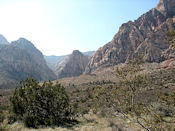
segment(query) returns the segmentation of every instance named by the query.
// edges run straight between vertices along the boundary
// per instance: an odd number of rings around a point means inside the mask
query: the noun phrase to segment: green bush
[[[42,84],[40,84],[33,79],[29,78],[24,81],[21,81],[20,84],[19,88],[16,88],[14,95],[10,99],[12,107],[11,111],[12,117],[10,117],[12,121],[12,122],[16,120],[22,120],[26,125],[28,127],[38,128],[41,125],[49,126],[52,125],[62,125],[69,122],[73,119],[73,113],[69,104],[69,98],[64,88],[59,84],[55,84],[54,86],[52,82],[45,82]]]

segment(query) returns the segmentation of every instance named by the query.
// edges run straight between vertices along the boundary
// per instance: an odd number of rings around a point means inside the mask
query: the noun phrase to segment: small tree
[[[145,74],[140,72],[141,70],[141,64],[145,61],[143,61],[141,56],[139,56],[129,62],[126,66],[121,67],[117,67],[116,72],[117,75],[120,80],[120,84],[121,88],[117,90],[116,89],[116,94],[118,94],[118,106],[120,110],[119,111],[127,117],[129,113],[130,115],[135,117],[138,124],[145,129],[149,131],[152,130],[159,130],[167,128],[161,125],[166,122],[167,123],[171,123],[163,118],[167,115],[165,115],[155,107],[154,103],[150,103],[138,102],[141,101],[136,99],[139,99],[135,97],[143,92],[141,92],[142,87],[146,87],[149,82],[148,81],[148,75]],[[164,107],[166,109],[165,113],[169,115],[172,111],[173,107],[175,104],[175,93],[171,93],[169,94],[165,93],[164,95],[160,94],[157,103]],[[168,125],[169,124],[165,125],[168,126]]]
[[[117,94],[121,95],[118,98],[118,105],[121,113],[127,116],[127,114],[133,115],[136,116],[136,122],[140,125],[145,129],[149,131],[149,129],[140,122],[141,114],[144,110],[144,104],[142,103],[136,103],[136,95],[140,93],[141,88],[145,86],[146,85],[147,77],[142,73],[140,73],[141,69],[141,64],[145,63],[144,62],[143,59],[143,55],[139,55],[133,59],[129,61],[129,63],[124,66],[116,68],[116,74],[117,76],[120,80],[120,84],[122,87],[122,89],[116,90],[116,94]]]
[[[70,121],[72,117],[72,113],[71,109],[69,105],[69,98],[64,88],[59,84],[55,84],[54,86],[52,82],[45,82],[42,84],[37,83],[33,78],[29,78],[24,81],[21,81],[18,89],[17,87],[13,95],[10,100],[11,101],[12,109],[11,111],[13,115],[13,120],[23,120],[27,127],[32,127],[36,128],[40,125],[44,125],[48,126],[53,125],[57,125],[64,124]]]
[[[141,71],[141,65],[144,61],[143,62],[142,57],[140,54],[138,57],[130,61],[129,62],[127,65],[119,68],[118,66],[116,69],[116,74],[117,76],[120,80],[121,85],[126,88],[126,90],[130,91],[130,93],[126,96],[131,97],[131,102],[128,103],[131,103],[130,108],[129,110],[133,110],[134,112],[135,104],[135,96],[137,91],[146,84],[146,75],[142,74],[139,74],[139,71]]]

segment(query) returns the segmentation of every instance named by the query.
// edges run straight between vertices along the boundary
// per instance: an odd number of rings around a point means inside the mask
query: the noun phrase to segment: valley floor
[[[112,87],[118,84],[119,80],[115,75],[115,67],[112,67],[105,70],[97,72],[91,75],[85,75],[78,77],[67,78],[58,80],[57,82],[61,83],[66,89],[70,96],[71,103],[79,102],[77,108],[80,115],[76,118],[79,122],[78,124],[70,127],[51,127],[53,128],[47,127],[43,128],[35,129],[26,128],[23,124],[19,122],[9,125],[5,119],[3,123],[0,124],[0,131],[144,131],[144,129],[136,122],[135,118],[128,115],[129,119],[125,117],[120,113],[119,113],[112,107],[106,108],[110,105],[104,100],[103,100],[103,96],[106,97],[109,95],[111,100],[113,96],[111,96],[113,91],[114,91]],[[146,64],[142,67],[145,69],[141,72],[146,72],[149,76],[149,82],[146,88],[141,89],[140,94],[137,95],[136,101],[140,102],[149,103],[156,103],[157,101],[156,92],[165,93],[170,93],[175,91],[175,68],[162,68],[165,64],[159,64],[153,63],[152,65]],[[7,110],[10,104],[9,99],[12,94],[13,94],[13,90],[0,90],[0,108],[5,116],[9,115]],[[93,93],[97,86],[100,90],[103,86],[106,92],[107,90],[109,94],[105,94],[101,94],[102,98],[101,98],[94,102]],[[162,127],[168,126],[167,130],[174,131],[175,129],[175,118],[165,117],[165,119],[169,119],[172,123],[161,123]],[[98,105],[98,111],[94,112],[95,107],[97,102]],[[157,131],[159,130],[154,130]]]
[[[117,116],[110,118],[104,117],[100,117],[95,114],[92,114],[90,113],[83,116],[84,117],[79,118],[80,123],[72,127],[60,127],[46,128],[48,127],[37,129],[33,129],[25,128],[24,124],[20,123],[17,123],[17,122],[11,125],[7,125],[6,128],[9,131],[142,131],[142,130],[137,123],[134,123],[126,119],[125,119],[121,116]]]

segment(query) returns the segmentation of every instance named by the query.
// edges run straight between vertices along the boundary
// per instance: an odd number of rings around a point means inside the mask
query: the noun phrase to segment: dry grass
[[[76,85],[80,85],[84,83],[85,84],[90,82],[103,81],[103,80],[107,81],[118,82],[118,79],[116,78],[115,69],[116,71],[116,66],[114,66],[112,67],[104,68],[96,70],[96,71],[92,73],[94,74],[88,74],[90,75],[84,74],[83,75],[76,77],[71,77],[67,78],[59,79],[54,82],[57,82],[63,84],[64,86],[68,86],[73,84]],[[143,72],[147,73],[151,73],[157,70],[157,69],[161,69],[161,68],[163,65],[163,63],[146,63],[142,66]],[[119,64],[121,65],[117,65],[119,66],[123,66],[125,64]]]
[[[144,131],[138,124],[128,120],[128,119],[123,118],[123,116],[119,114],[111,116],[101,116],[97,114],[92,113],[90,110],[94,105],[94,104],[90,95],[93,88],[97,87],[97,85],[108,87],[115,85],[118,81],[118,80],[115,75],[115,67],[111,67],[103,70],[99,70],[90,75],[83,75],[78,77],[66,78],[58,80],[57,81],[63,85],[67,90],[70,94],[70,99],[73,104],[76,100],[79,104],[79,108],[82,109],[82,112],[86,109],[86,113],[82,113],[84,115],[78,117],[78,120],[80,123],[74,126],[69,128],[63,127],[59,127],[34,129],[25,128],[24,124],[20,123],[15,123],[11,125],[7,125],[6,129],[10,131],[140,131]],[[162,64],[153,63],[151,64],[147,64],[147,63],[143,65],[143,72],[150,74],[150,78],[149,83],[150,81],[149,87],[146,88],[142,90],[141,94],[139,94],[137,99],[145,102],[153,102],[157,99],[156,97],[156,93],[159,92],[170,92],[175,91],[175,76],[174,78],[175,73],[175,69],[171,69],[164,71],[161,73],[155,72],[158,70],[156,69],[161,69]],[[9,98],[12,94],[14,90],[0,90],[0,101],[3,105],[4,106],[9,105]],[[172,123],[171,123],[167,126],[171,127],[170,131],[174,128]]]
[[[81,123],[73,127],[65,128],[67,127],[48,127],[36,129],[28,128],[25,127],[23,123],[21,123],[17,122],[11,125],[7,125],[4,131],[146,131],[138,125],[138,124],[133,121],[135,120],[131,121],[129,120],[124,118],[123,116],[119,114],[116,116],[109,118],[104,117],[100,117],[95,114],[92,114],[90,113],[83,116],[84,117],[79,117],[79,119],[81,122]],[[166,126],[163,122],[161,126],[164,127],[168,126],[168,131],[174,131],[175,129],[175,127],[173,123],[166,124]]]
[[[79,118],[80,121],[81,119],[81,123],[71,128],[59,127],[47,128],[33,129],[25,128],[24,124],[20,123],[17,123],[17,122],[11,125],[8,125],[6,129],[9,131],[141,131],[142,129],[135,123],[128,121],[127,121],[123,118],[118,117],[108,118],[98,117],[97,115],[90,113],[85,115],[84,116]]]
[[[111,67],[100,71],[99,70],[95,72],[92,74],[88,75],[84,74],[78,77],[73,77],[60,79],[54,82],[58,82],[64,85],[65,86],[67,86],[71,84],[78,85],[85,83],[84,84],[91,82],[101,81],[106,80],[104,81],[109,81],[109,80],[114,82],[116,81],[115,72],[114,74],[115,70],[115,67]]]

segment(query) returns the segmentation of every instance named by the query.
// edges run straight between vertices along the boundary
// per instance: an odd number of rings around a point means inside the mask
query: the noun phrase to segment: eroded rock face
[[[57,78],[61,78],[68,77],[78,76],[82,74],[85,70],[85,68],[87,65],[89,61],[89,60],[88,56],[83,55],[80,51],[76,50],[74,50],[72,54],[66,58],[65,59],[65,60],[60,62],[59,64],[58,62],[58,68],[56,72]]]
[[[168,58],[170,54],[165,53],[167,49],[168,51],[169,45],[166,38],[167,31],[175,29],[175,24],[172,17],[170,16],[175,16],[174,7],[175,1],[173,0],[161,0],[157,6],[157,7],[144,14],[136,20],[133,22],[129,21],[128,23],[123,24],[120,28],[118,32],[113,38],[112,40],[101,48],[98,49],[91,58],[85,70],[85,73],[90,73],[94,71],[99,68],[107,67],[115,65],[126,62],[130,59],[137,54],[144,53],[144,59],[149,62],[160,62]]]
[[[173,16],[175,12],[175,1],[173,0],[160,0],[160,1],[156,7],[156,9],[166,16],[167,15],[169,17],[173,17]]]
[[[48,80],[54,80],[56,79],[56,75],[51,71],[46,64],[46,63],[42,54],[31,42],[23,38],[18,39],[20,40],[15,41],[10,44],[6,45],[3,45],[0,49],[0,88],[15,88],[16,85],[20,80],[25,79],[29,77],[32,77],[39,81]]]
[[[13,45],[19,48],[31,57],[32,58],[25,60],[30,62],[30,65],[33,65],[33,71],[31,68],[31,72],[38,74],[38,75],[39,76],[34,79],[41,80],[55,80],[56,78],[56,76],[50,68],[49,69],[44,58],[43,54],[29,41],[24,38],[20,38],[20,39],[11,43]],[[29,70],[28,72],[30,72]],[[27,68],[26,69],[27,71]]]

